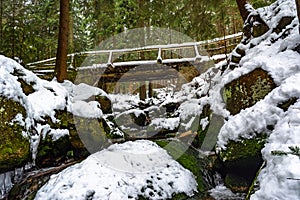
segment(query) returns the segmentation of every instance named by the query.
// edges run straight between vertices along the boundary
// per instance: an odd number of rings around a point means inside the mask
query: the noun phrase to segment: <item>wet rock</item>
[[[146,126],[150,124],[151,120],[149,116],[146,112],[141,112],[137,115],[133,113],[130,114],[131,118],[133,119],[134,123],[140,126]]]
[[[225,102],[227,110],[233,115],[237,114],[243,109],[253,106],[257,102],[262,99],[271,91],[277,86],[274,81],[270,75],[264,70],[260,68],[258,68],[245,75],[241,76],[237,79],[225,85],[223,92],[223,98]]]
[[[19,104],[19,103],[5,97],[0,96],[0,128],[1,132],[0,137],[0,172],[3,172],[12,170],[23,165],[29,161],[31,156],[29,140],[21,135],[24,128],[20,123],[14,120],[18,115],[23,121],[26,116],[26,112],[23,106]]]
[[[263,162],[261,154],[261,150],[264,146],[266,138],[263,134],[255,138],[249,139],[242,139],[239,141],[231,141],[227,144],[226,149],[218,153],[218,155],[224,166],[223,172],[237,175],[244,178],[251,183],[257,171]]]
[[[225,186],[231,190],[232,192],[237,193],[246,193],[249,189],[251,182],[245,178],[241,176],[235,175],[237,174],[228,173],[225,178],[224,182]]]

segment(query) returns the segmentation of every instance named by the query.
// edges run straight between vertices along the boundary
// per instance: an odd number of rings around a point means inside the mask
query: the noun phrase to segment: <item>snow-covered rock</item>
[[[185,169],[168,155],[166,151],[154,143],[146,140],[139,140],[141,141],[129,142],[121,144],[115,144],[105,149],[90,156],[82,162],[66,169],[58,174],[52,176],[48,183],[39,190],[35,198],[36,200],[65,199],[71,200],[90,199],[112,200],[117,199],[135,199],[142,197],[149,199],[164,199],[171,198],[174,194],[183,193],[191,197],[197,190],[197,185],[195,178],[191,172]]]

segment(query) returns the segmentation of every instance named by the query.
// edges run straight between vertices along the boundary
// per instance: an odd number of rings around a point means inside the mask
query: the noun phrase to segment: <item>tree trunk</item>
[[[247,18],[251,11],[251,10],[246,7],[247,5],[251,5],[249,4],[248,4],[247,0],[236,0],[236,2],[238,6],[238,8],[240,12],[240,14],[244,22],[245,22]]]
[[[67,59],[68,39],[68,31],[69,19],[69,0],[60,0],[60,11],[59,32],[58,45],[56,59],[56,64],[55,68],[56,76],[58,82],[62,82],[67,79]]]
[[[299,35],[300,33],[300,0],[295,0],[296,2],[297,14],[299,23],[298,27],[299,31]]]
[[[3,0],[0,0],[0,39],[1,37],[0,42],[0,50],[1,54],[3,50],[2,42],[4,38],[3,37],[3,18],[2,20],[3,16]]]
[[[73,13],[71,12],[69,12],[69,32],[68,36],[69,34],[68,40],[69,52],[74,53],[75,48],[74,43],[74,22]]]

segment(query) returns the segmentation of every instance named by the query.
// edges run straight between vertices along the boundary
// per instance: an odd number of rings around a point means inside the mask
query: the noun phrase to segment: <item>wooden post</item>
[[[148,95],[149,98],[153,97],[153,85],[151,81],[149,81]]]
[[[140,85],[139,89],[140,91],[139,92],[140,100],[143,100],[143,102],[146,98],[146,86],[145,82],[141,82]]]

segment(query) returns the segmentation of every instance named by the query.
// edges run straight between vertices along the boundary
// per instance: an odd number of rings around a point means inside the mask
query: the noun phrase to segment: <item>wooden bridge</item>
[[[146,46],[137,48],[106,50],[99,50],[74,53],[68,55],[68,71],[71,78],[77,75],[76,80],[88,83],[92,85],[98,84],[99,87],[110,93],[106,83],[111,83],[114,89],[117,82],[122,82],[145,81],[145,74],[149,83],[149,97],[151,93],[152,86],[150,82],[156,80],[169,80],[173,78],[178,78],[178,72],[183,76],[185,80],[190,81],[195,77],[206,70],[208,63],[216,63],[222,60],[226,59],[227,55],[231,52],[240,41],[242,37],[242,32],[224,37],[203,41],[177,44],[159,45]],[[26,67],[44,78],[52,79],[54,75],[55,58],[48,59],[27,64]],[[146,89],[142,86],[142,91],[140,91],[141,99],[145,99]],[[91,77],[91,70],[95,74],[99,74],[99,76]]]

